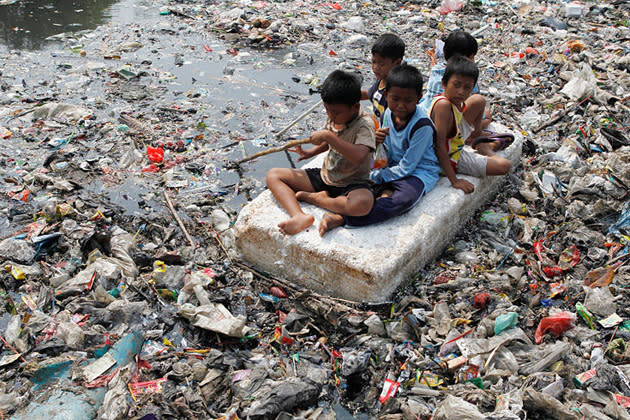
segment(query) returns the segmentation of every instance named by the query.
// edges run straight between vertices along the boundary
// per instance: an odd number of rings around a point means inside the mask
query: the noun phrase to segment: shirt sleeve
[[[356,135],[355,144],[359,145],[364,145],[370,148],[370,150],[374,151],[376,146],[375,135],[375,131],[373,127],[373,123],[368,117],[365,121],[358,129]]]
[[[416,130],[409,142],[409,147],[397,165],[370,172],[370,179],[378,183],[384,183],[403,178],[412,174],[415,170],[422,159],[428,147],[432,147],[433,141],[433,126],[427,125]]]

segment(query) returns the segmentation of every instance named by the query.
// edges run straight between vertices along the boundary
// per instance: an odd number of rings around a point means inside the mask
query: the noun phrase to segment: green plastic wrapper
[[[596,329],[594,324],[595,320],[594,316],[579,302],[575,304],[576,311],[579,315],[586,323],[591,329]]]

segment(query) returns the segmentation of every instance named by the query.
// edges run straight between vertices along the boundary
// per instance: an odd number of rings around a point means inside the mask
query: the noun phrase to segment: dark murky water
[[[9,49],[22,49],[35,50],[43,48],[50,44],[48,38],[64,32],[73,32],[94,29],[109,19],[127,19],[131,21],[134,17],[135,8],[131,1],[119,2],[111,0],[100,0],[74,1],[68,0],[46,1],[29,1],[17,1],[17,2],[0,6],[0,31],[2,38],[0,43]],[[123,2],[125,7],[120,7]]]
[[[205,31],[181,34],[176,31],[157,31],[158,40],[125,56],[123,61],[105,60],[101,51],[116,44],[114,40],[108,40],[107,29],[99,30],[104,25],[132,25],[131,33],[140,26],[152,28],[167,24],[177,25],[177,18],[161,16],[158,3],[141,0],[105,1],[26,1],[4,4],[0,1],[0,52],[19,51],[18,57],[26,63],[36,61],[38,66],[28,66],[28,72],[16,74],[12,83],[27,86],[38,86],[50,79],[52,74],[67,71],[72,75],[70,85],[74,84],[78,69],[102,66],[107,69],[128,64],[137,69],[165,75],[164,93],[155,98],[155,106],[186,101],[186,92],[193,91],[203,99],[198,114],[211,129],[225,133],[241,133],[246,140],[229,149],[228,158],[235,160],[258,151],[266,145],[258,139],[272,139],[272,134],[319,100],[319,96],[310,96],[308,85],[291,80],[299,73],[325,74],[336,66],[331,60],[313,64],[299,61],[289,66],[283,62],[290,48],[273,51],[240,51],[237,58],[222,53],[230,47]],[[94,192],[105,191],[130,214],[142,211],[139,198],[146,192],[141,181],[132,178],[123,184],[107,188],[97,183],[88,188]],[[85,84],[76,79],[76,85],[83,90],[81,97],[74,97],[73,102],[100,98],[110,105],[104,114],[114,115],[129,109],[129,102],[117,101],[107,93],[107,80],[95,80]],[[216,175],[220,180],[219,192],[224,195],[227,205],[237,211],[247,200],[248,196],[238,191],[239,176],[236,172],[217,168]],[[290,165],[284,152],[264,157],[245,166],[246,175],[261,182],[270,167]],[[86,45],[87,57],[80,57],[76,51],[68,50],[68,39],[96,32],[99,45]],[[224,146],[232,140],[227,135],[218,140],[217,147]],[[30,167],[36,166],[40,156],[31,156]],[[210,53],[203,50],[206,45],[213,49]],[[300,131],[298,126],[289,135]],[[5,70],[4,79],[11,78]],[[141,64],[148,59],[149,65]]]

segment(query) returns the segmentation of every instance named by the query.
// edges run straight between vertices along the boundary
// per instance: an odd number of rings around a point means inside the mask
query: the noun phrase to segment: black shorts
[[[370,190],[370,184],[366,182],[362,183],[351,184],[347,186],[343,187],[333,186],[326,184],[321,177],[321,168],[307,168],[305,170],[308,177],[313,187],[316,192],[323,191],[327,191],[330,197],[335,197],[343,195],[347,195],[351,191],[364,188]]]

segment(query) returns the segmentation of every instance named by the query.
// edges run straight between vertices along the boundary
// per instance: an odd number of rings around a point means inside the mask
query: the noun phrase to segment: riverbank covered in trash
[[[629,122],[630,6],[624,2],[447,1],[302,3],[247,0],[221,3],[185,2],[141,4],[148,19],[56,36],[56,44],[42,57],[41,51],[2,51],[0,122],[2,189],[0,223],[1,297],[0,411],[8,419],[77,417],[111,419],[251,418],[516,419],[627,419],[630,394],[630,314],[627,309],[630,160]],[[335,67],[357,70],[370,84],[370,46],[379,34],[393,30],[407,42],[406,58],[427,76],[434,42],[458,27],[477,34],[482,87],[496,120],[526,135],[522,165],[514,169],[501,193],[469,222],[442,256],[415,276],[388,302],[352,302],[321,296],[247,267],[238,260],[231,225],[240,206],[264,189],[263,177],[268,167],[291,165],[285,154],[272,155],[238,166],[234,161],[290,138],[304,137],[323,123],[323,109],[308,115],[279,139],[274,135],[318,101],[318,83]]]

